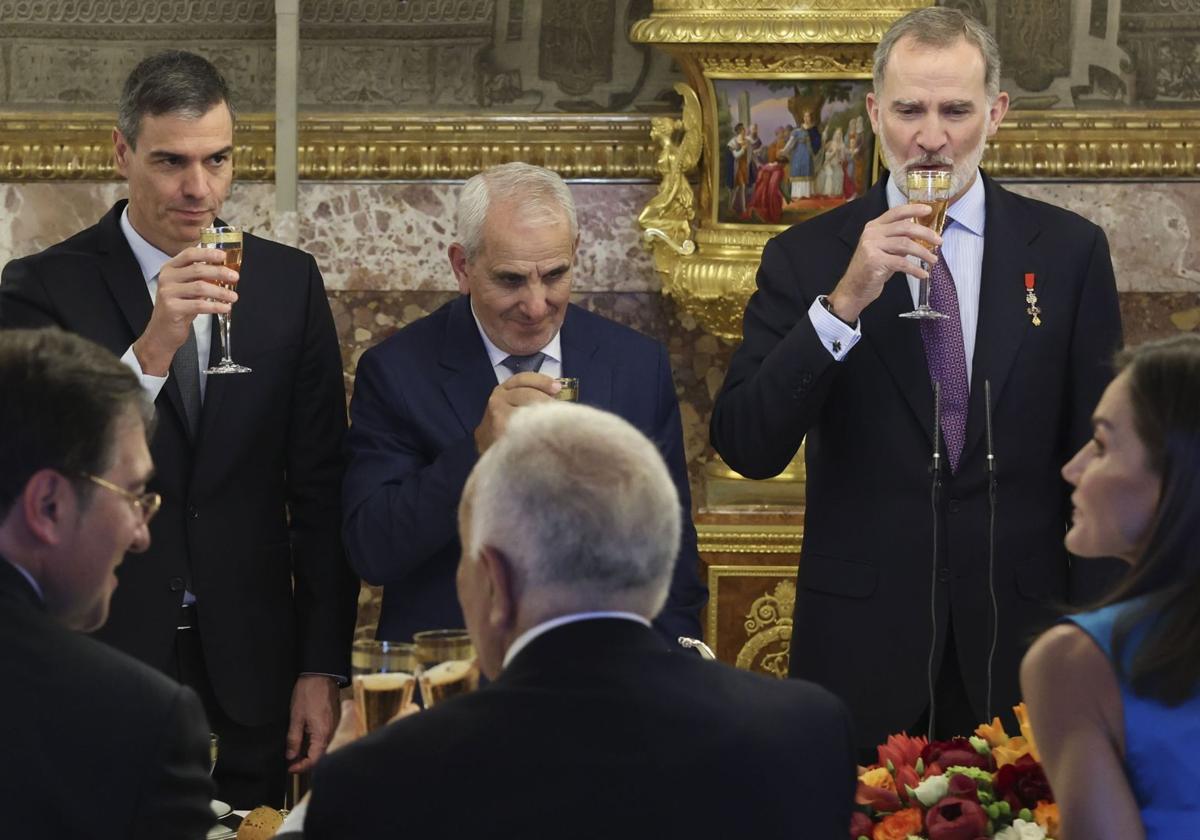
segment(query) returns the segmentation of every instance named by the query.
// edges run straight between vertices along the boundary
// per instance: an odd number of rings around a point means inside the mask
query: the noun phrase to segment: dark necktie
[[[192,439],[196,437],[201,410],[201,397],[199,383],[199,372],[197,344],[194,329],[189,326],[186,339],[176,352],[171,363],[171,370],[180,391],[189,434]]]
[[[515,374],[532,371],[539,371],[546,357],[545,353],[540,352],[528,355],[510,355],[499,363]]]
[[[949,316],[944,319],[920,321],[920,328],[926,354],[931,381],[940,383],[941,419],[942,432],[945,438],[952,473],[957,470],[964,444],[969,393],[964,341],[958,299],[954,281],[943,254],[939,252],[939,258],[931,272],[930,307]]]

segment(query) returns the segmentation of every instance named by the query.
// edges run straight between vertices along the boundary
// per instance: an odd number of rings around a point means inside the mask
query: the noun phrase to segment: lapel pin
[[[1041,325],[1041,321],[1040,316],[1041,310],[1038,305],[1038,300],[1035,287],[1035,273],[1025,273],[1024,277],[1026,310],[1031,319],[1032,324],[1036,327]]]

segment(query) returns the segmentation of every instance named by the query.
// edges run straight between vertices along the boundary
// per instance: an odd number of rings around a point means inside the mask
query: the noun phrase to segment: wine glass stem
[[[930,308],[929,301],[931,286],[931,278],[927,276],[920,281],[919,288],[919,294],[918,309],[924,310]],[[920,263],[922,267],[926,272],[930,271],[928,263],[922,260]]]
[[[230,340],[231,314],[218,314],[221,336],[223,354],[222,359],[222,363],[227,364],[232,364]]]

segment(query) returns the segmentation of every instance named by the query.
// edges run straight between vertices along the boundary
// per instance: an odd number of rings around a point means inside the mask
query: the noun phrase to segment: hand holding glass
[[[923,204],[930,207],[932,212],[916,221],[940,235],[944,227],[950,197],[951,171],[946,169],[917,169],[909,169],[906,174],[907,200],[913,204]],[[920,281],[918,304],[912,311],[901,313],[900,317],[915,319],[944,319],[946,315],[933,309],[929,304],[931,279],[927,277]],[[914,238],[916,242],[937,254],[937,246],[929,242]],[[928,272],[932,269],[923,259],[920,265]]]
[[[210,226],[201,229],[200,246],[204,248],[214,248],[222,250],[224,254],[224,265],[240,274],[242,258],[243,234],[241,227],[231,226]],[[219,364],[208,368],[205,373],[212,374],[243,373],[251,372],[251,368],[236,364],[231,357],[230,335],[231,329],[231,312],[227,314],[218,314],[221,335],[222,351],[222,358]],[[220,284],[231,288],[236,288],[237,282]]]

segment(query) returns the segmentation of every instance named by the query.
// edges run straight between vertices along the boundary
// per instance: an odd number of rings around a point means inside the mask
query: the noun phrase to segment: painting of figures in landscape
[[[802,221],[863,194],[876,178],[874,137],[864,101],[871,84],[869,80],[718,80],[713,82],[718,107],[719,185],[716,210],[717,222],[786,225]]]

